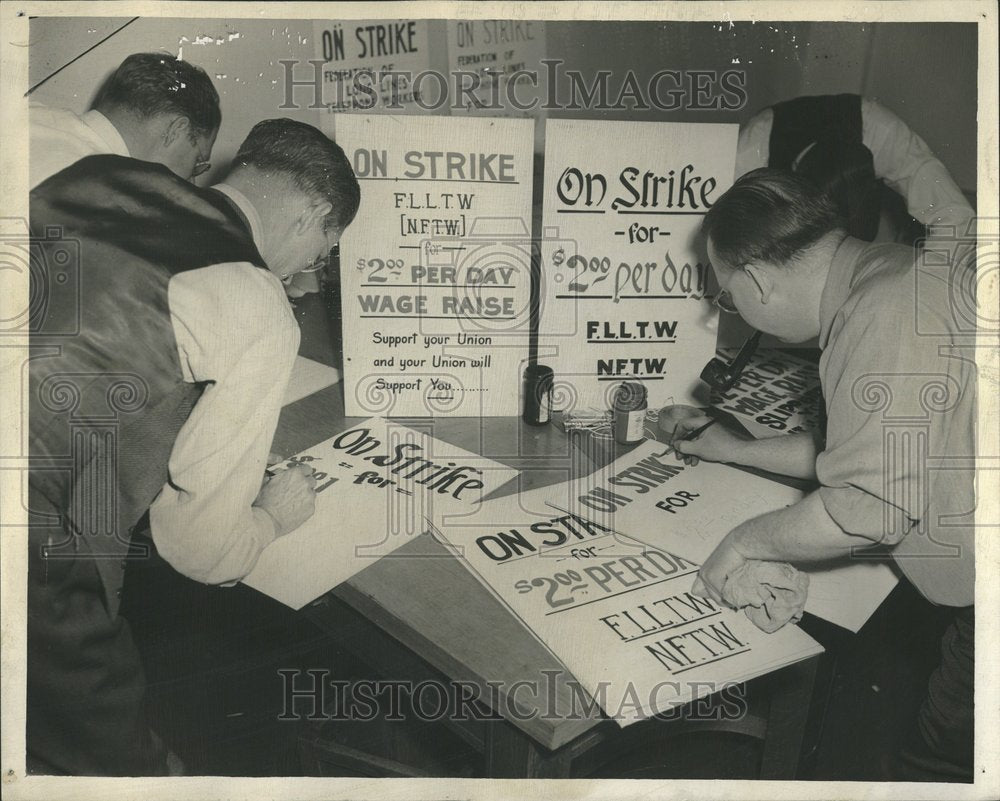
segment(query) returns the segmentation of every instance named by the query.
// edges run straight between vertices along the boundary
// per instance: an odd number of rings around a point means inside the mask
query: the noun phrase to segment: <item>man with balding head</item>
[[[166,53],[141,53],[128,56],[101,86],[89,111],[79,116],[67,110],[32,104],[29,110],[30,186],[35,186],[62,169],[89,155],[114,154],[162,164],[181,178],[190,179],[208,170],[211,151],[221,123],[218,94],[207,74],[200,68]]]

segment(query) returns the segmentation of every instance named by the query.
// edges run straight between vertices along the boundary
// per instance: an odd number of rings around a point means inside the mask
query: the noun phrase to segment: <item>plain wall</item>
[[[905,120],[929,144],[965,191],[976,191],[976,27],[972,24],[849,23],[805,22],[797,23],[547,22],[547,54],[590,81],[598,70],[610,70],[611,97],[616,96],[625,72],[632,69],[642,86],[659,70],[743,70],[746,74],[747,105],[736,111],[557,110],[549,116],[574,118],[744,122],[763,107],[798,95],[849,92],[870,94]],[[317,58],[311,20],[196,20],[143,18],[133,22],[33,91],[31,99],[83,112],[101,81],[128,53],[160,49],[204,67],[214,79],[222,100],[223,126],[213,156],[214,169],[207,179],[217,177],[250,127],[262,118],[284,115],[319,125],[320,112],[306,108],[282,109],[284,72],[278,60]],[[31,20],[30,73],[32,86],[128,21],[123,19],[43,18]],[[432,24],[433,66],[442,64],[443,23]],[[211,37],[211,44],[194,45],[197,37]]]

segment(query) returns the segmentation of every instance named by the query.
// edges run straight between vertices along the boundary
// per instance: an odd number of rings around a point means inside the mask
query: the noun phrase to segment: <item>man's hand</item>
[[[665,436],[667,443],[674,447],[677,459],[691,466],[696,465],[700,459],[715,462],[726,462],[737,461],[737,452],[746,441],[729,432],[720,424],[713,425],[694,439],[688,440],[682,439],[690,432],[713,420],[695,407],[683,405],[671,405],[660,410],[658,418],[658,426]]]
[[[315,482],[312,469],[304,465],[297,465],[291,468],[280,471],[262,486],[254,505],[264,510],[275,521],[278,537],[296,529],[313,515],[315,507]]]
[[[722,592],[729,575],[747,561],[746,557],[736,548],[734,536],[732,531],[717,547],[703,564],[691,590],[694,594],[710,598],[717,603],[723,606],[730,606],[723,601]]]

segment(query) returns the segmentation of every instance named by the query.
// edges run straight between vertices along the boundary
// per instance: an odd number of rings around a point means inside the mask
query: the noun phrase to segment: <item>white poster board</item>
[[[304,463],[313,469],[317,484],[316,513],[298,529],[275,540],[263,552],[244,583],[297,610],[428,529],[428,522],[460,519],[463,514],[474,514],[482,498],[517,476],[518,471],[434,438],[427,432],[382,419],[373,418],[352,427],[273,468],[280,469]]]
[[[416,100],[422,91],[439,92],[437,80],[425,80],[417,77],[430,73],[430,24],[428,20],[378,20],[316,20],[313,25],[316,60],[321,63],[322,106],[321,129],[328,135],[336,138],[335,126],[337,117],[345,112],[401,114],[416,114],[424,111]],[[309,70],[312,65],[296,65],[295,80],[303,85],[317,75]]]
[[[519,384],[528,344],[531,282],[532,121],[511,119],[366,116],[352,115],[338,120],[338,142],[345,148],[361,184],[362,200],[358,216],[341,240],[341,288],[342,292],[345,408],[347,416],[515,416],[519,414]]]
[[[609,408],[614,390],[622,381],[641,381],[647,388],[651,407],[692,400],[702,366],[715,354],[718,314],[707,298],[709,267],[697,235],[704,214],[732,183],[738,129],[736,125],[549,120],[546,124],[542,259],[542,305],[540,325],[539,359],[555,368],[557,384],[575,407]]]
[[[689,592],[699,566],[681,549],[651,547],[613,532],[585,516],[573,515],[550,508],[546,514],[533,512],[551,487],[529,493],[491,500],[482,505],[474,527],[451,525],[441,530],[460,560],[518,616],[568,669],[611,719],[624,726],[818,653],[823,649],[793,624],[769,635],[756,628],[741,612],[732,611]]]
[[[549,501],[556,507],[581,515],[648,544],[687,555],[691,559],[703,562],[732,529],[746,520],[797,502],[804,494],[798,490],[723,464],[702,461],[693,468],[676,459],[672,447],[649,440],[592,474],[554,488]],[[849,560],[804,570],[811,578],[805,610],[857,633],[897,583],[896,575],[883,560],[868,560],[858,554]]]
[[[545,22],[524,20],[447,20],[449,72],[463,89],[461,100],[452,110],[453,115],[532,116],[539,114],[545,88],[540,79],[543,74],[542,60],[546,57]]]

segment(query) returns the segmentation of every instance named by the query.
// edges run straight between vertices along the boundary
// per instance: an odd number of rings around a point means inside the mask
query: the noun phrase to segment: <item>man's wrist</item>
[[[258,509],[264,513],[273,526],[274,530],[274,540],[282,536],[284,532],[279,520],[264,505],[258,504],[254,504],[254,508]]]

